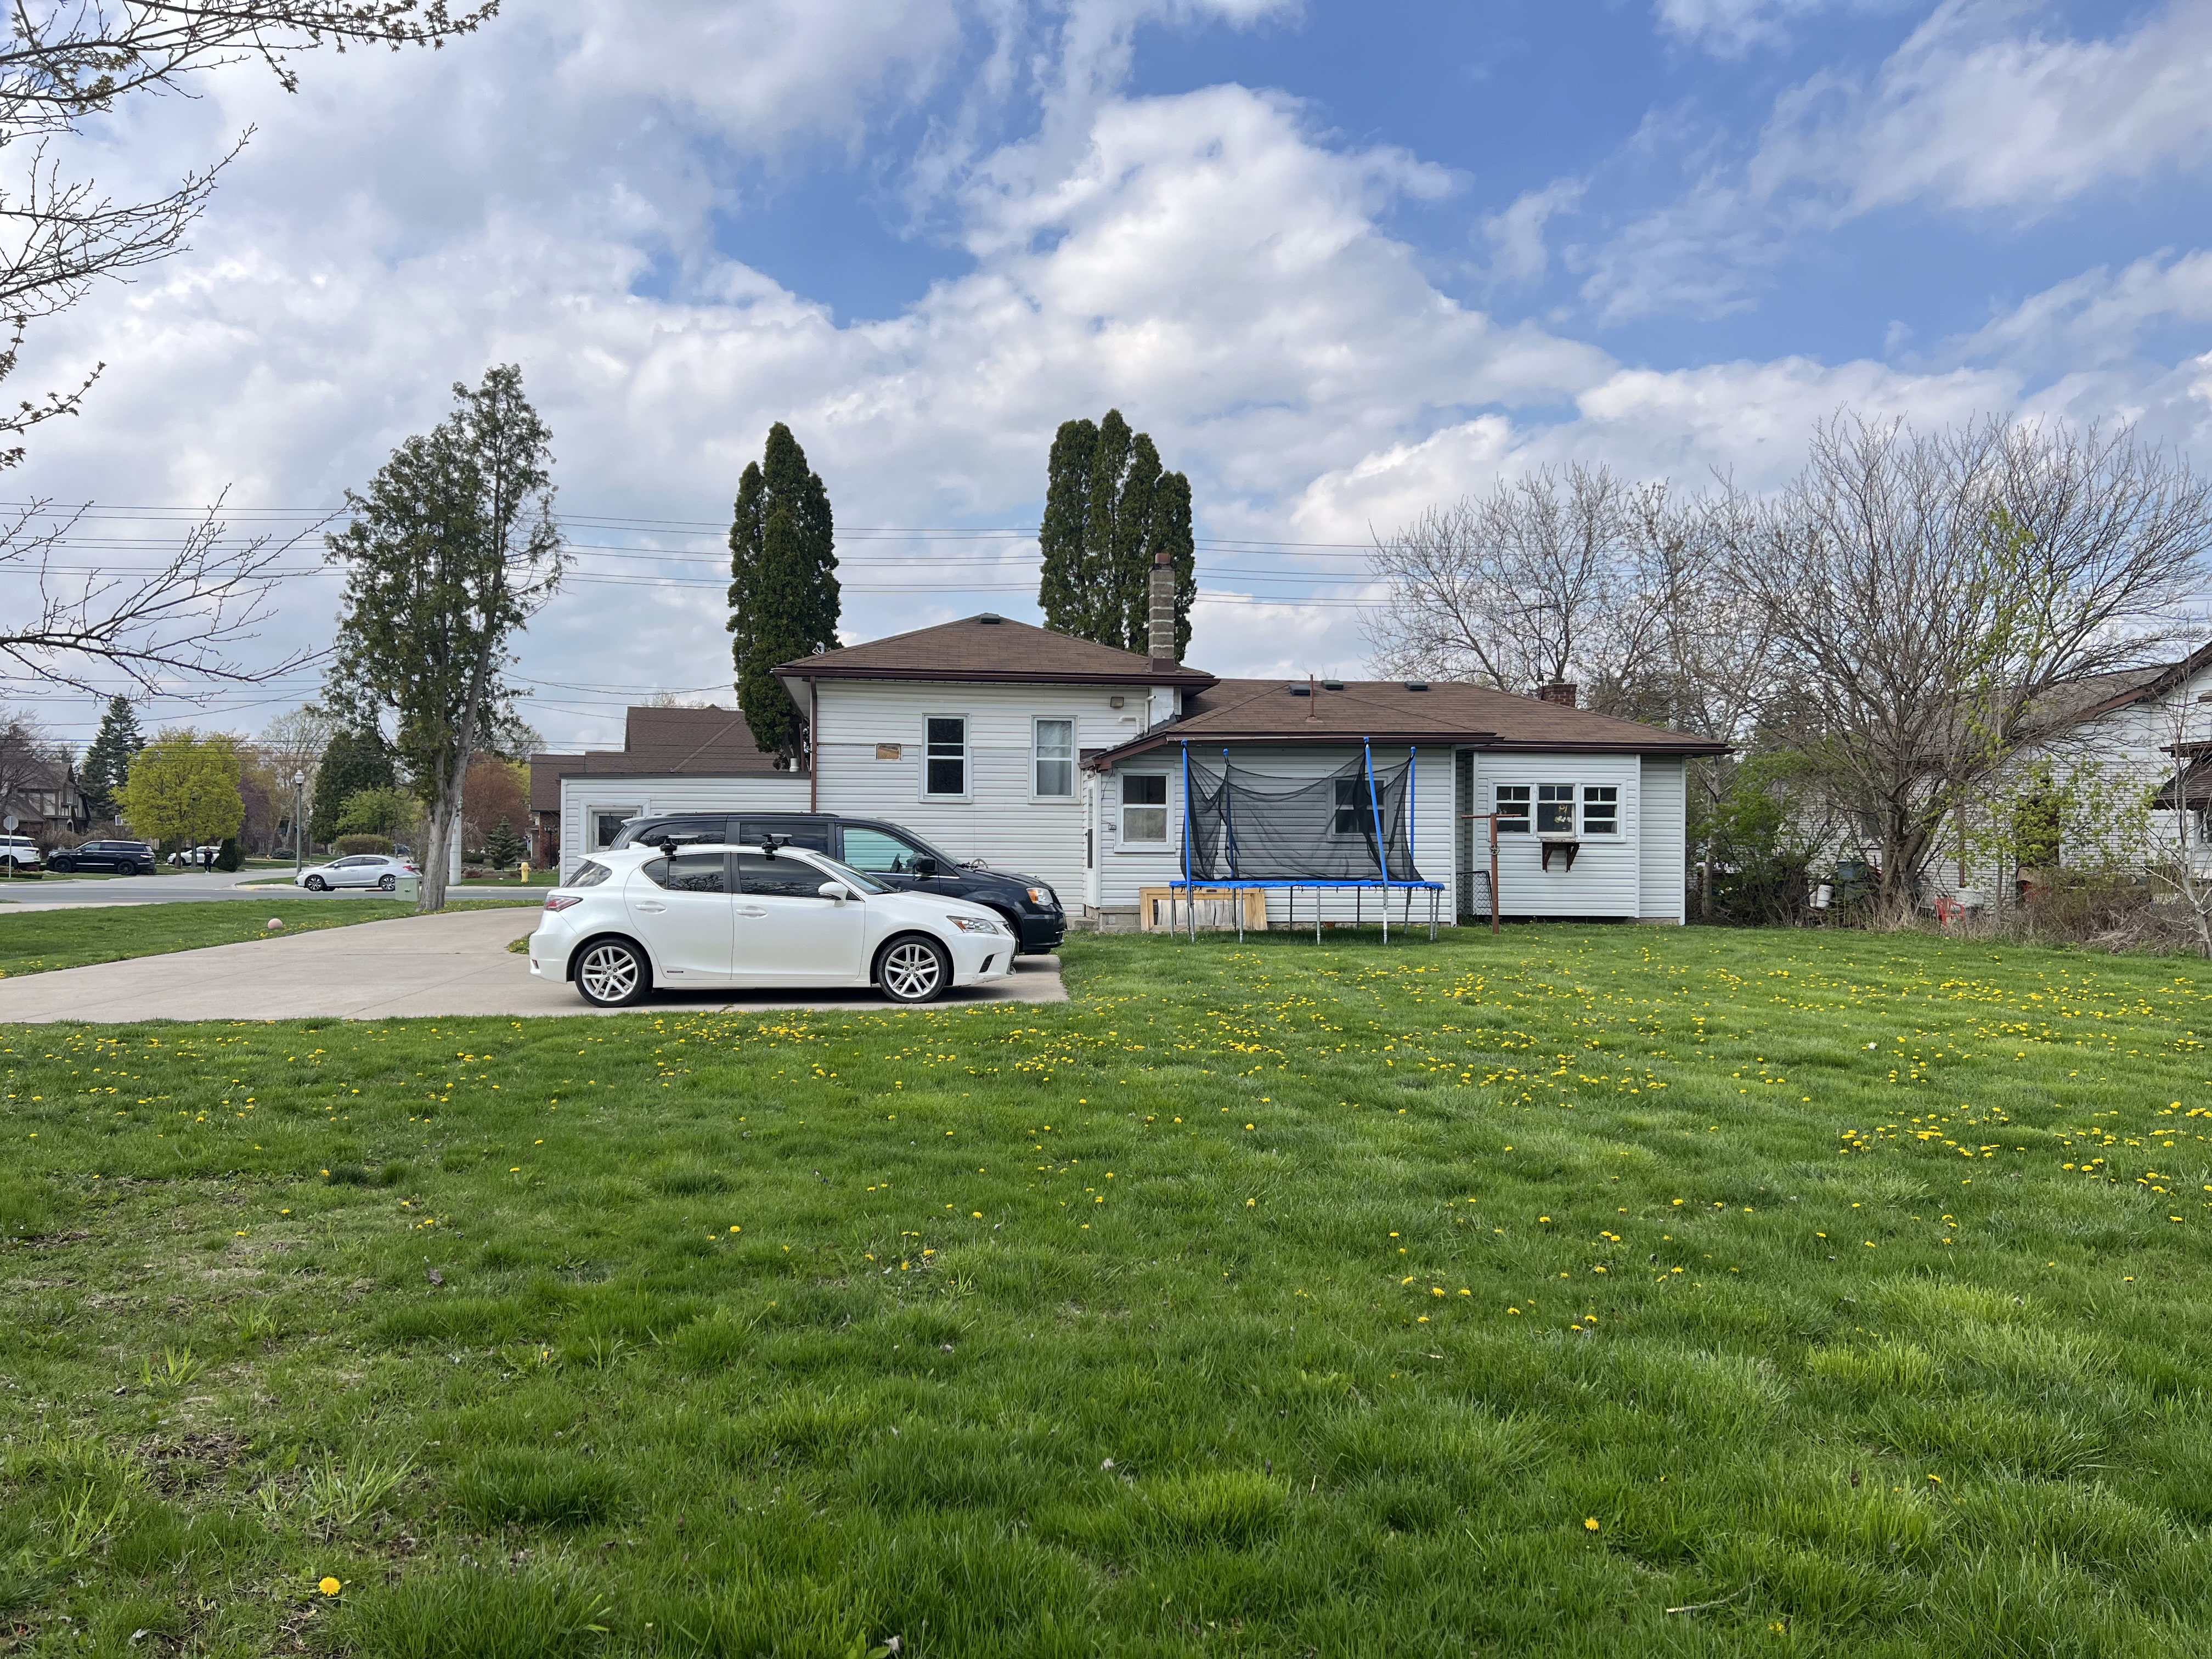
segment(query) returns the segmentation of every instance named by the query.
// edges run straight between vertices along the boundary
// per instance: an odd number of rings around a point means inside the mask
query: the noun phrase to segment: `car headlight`
[[[947,919],[956,927],[965,933],[988,934],[999,934],[1003,931],[995,921],[982,918],[956,915],[949,915]]]
[[[1030,886],[1027,890],[1028,897],[1032,904],[1040,908],[1058,908],[1058,902],[1054,891],[1047,885]]]

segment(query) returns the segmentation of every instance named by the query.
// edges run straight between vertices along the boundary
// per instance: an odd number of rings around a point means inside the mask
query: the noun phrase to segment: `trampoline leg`
[[[1388,890],[1387,885],[1383,891],[1383,902],[1381,908],[1382,941],[1386,946],[1389,941]]]
[[[1231,902],[1236,906],[1238,923],[1238,932],[1240,946],[1244,941],[1244,932],[1243,910],[1241,889],[1231,889]]]
[[[1315,917],[1316,933],[1316,939],[1317,945],[1322,942],[1322,901],[1324,890],[1317,887]]]

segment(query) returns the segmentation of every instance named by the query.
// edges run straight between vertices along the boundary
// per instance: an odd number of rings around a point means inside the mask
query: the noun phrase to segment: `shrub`
[[[392,854],[394,844],[388,836],[366,834],[349,834],[338,836],[332,844],[334,852],[341,856],[375,854]]]
[[[213,866],[216,870],[226,872],[236,872],[242,867],[243,857],[235,836],[226,836],[222,841]]]

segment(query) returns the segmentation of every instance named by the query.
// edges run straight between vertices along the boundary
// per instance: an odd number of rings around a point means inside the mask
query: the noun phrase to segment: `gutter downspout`
[[[808,726],[808,761],[810,781],[810,814],[819,813],[818,771],[820,750],[818,731],[818,681],[810,677],[808,683],[810,693]]]

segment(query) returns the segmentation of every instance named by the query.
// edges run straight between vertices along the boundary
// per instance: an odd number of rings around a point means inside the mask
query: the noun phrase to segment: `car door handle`
[[[641,912],[653,913],[665,912],[667,908],[665,904],[655,902],[646,901],[638,902],[636,907]]]
[[[741,906],[736,908],[735,914],[740,916],[753,918],[763,918],[769,914],[763,907]]]

